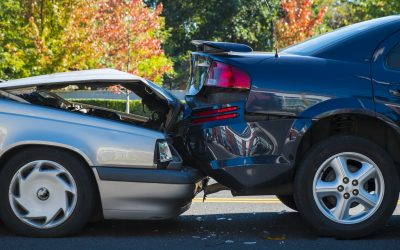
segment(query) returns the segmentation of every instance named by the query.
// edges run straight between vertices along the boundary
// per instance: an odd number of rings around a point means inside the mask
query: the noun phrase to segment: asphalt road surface
[[[386,249],[400,249],[400,207],[396,209],[395,213],[385,228],[373,236],[359,240],[338,240],[327,237],[318,237],[317,233],[307,226],[298,213],[294,212],[282,204],[273,196],[243,197],[232,197],[228,191],[209,196],[207,202],[202,204],[200,196],[195,199],[191,209],[176,219],[165,221],[106,221],[88,225],[81,233],[72,237],[57,239],[39,239],[19,237],[9,232],[0,223],[0,249],[94,249],[213,249],[342,249]]]

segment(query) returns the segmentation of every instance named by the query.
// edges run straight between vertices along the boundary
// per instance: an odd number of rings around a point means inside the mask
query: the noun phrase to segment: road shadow
[[[224,241],[228,239],[245,240],[267,239],[274,240],[296,239],[315,240],[320,237],[317,232],[310,227],[306,223],[298,213],[294,212],[265,212],[261,213],[246,213],[201,215],[183,215],[174,219],[159,221],[103,221],[96,223],[90,223],[80,232],[76,235],[71,237],[87,237],[91,238],[104,237],[122,238],[133,237],[137,237],[150,238],[154,237],[163,238],[177,237],[180,239],[193,239],[219,241]],[[400,216],[394,215],[383,229],[364,240],[398,239],[400,235]],[[17,237],[0,223],[0,238],[5,236],[13,238]]]

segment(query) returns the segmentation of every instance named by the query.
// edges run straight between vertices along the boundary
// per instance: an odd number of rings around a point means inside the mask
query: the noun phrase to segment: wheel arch
[[[56,149],[61,150],[68,153],[72,155],[78,159],[86,165],[89,174],[93,181],[96,185],[95,189],[96,191],[96,200],[95,211],[93,211],[93,216],[92,220],[97,221],[99,217],[103,218],[103,211],[100,196],[100,192],[98,183],[94,172],[92,169],[93,164],[90,160],[84,153],[77,149],[69,146],[57,143],[49,142],[48,143],[44,142],[26,142],[24,143],[20,143],[12,146],[2,152],[0,156],[0,170],[2,169],[5,163],[19,152],[30,148],[36,148],[40,147],[41,148]]]
[[[32,147],[43,147],[60,149],[70,153],[81,159],[84,162],[90,167],[93,166],[93,163],[87,155],[80,150],[76,148],[63,144],[54,142],[38,141],[28,141],[24,142],[21,142],[11,145],[1,152],[0,157],[0,166],[2,166],[4,162],[20,150]]]
[[[353,135],[368,139],[376,143],[386,151],[391,157],[398,169],[400,169],[400,129],[393,123],[388,122],[388,120],[383,117],[376,116],[370,113],[362,112],[352,112],[348,110],[341,112],[332,112],[328,115],[321,116],[309,123],[311,125],[302,136],[297,148],[295,158],[295,167],[297,167],[301,162],[303,158],[311,148],[314,145],[334,135],[343,134]]]

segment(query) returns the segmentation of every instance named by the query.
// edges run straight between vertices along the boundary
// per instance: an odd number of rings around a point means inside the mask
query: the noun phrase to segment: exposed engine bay
[[[51,85],[31,87],[29,88],[8,90],[0,94],[4,96],[6,92],[8,98],[29,103],[32,104],[61,109],[72,112],[78,112],[84,114],[112,120],[120,121],[137,125],[152,129],[163,131],[167,120],[167,116],[172,114],[174,111],[169,107],[168,102],[159,96],[150,88],[142,84],[128,83],[117,84],[115,83],[86,83],[83,85]],[[141,99],[143,107],[142,108],[145,115],[141,114],[141,115],[122,112],[117,110],[70,101],[63,98],[57,94],[57,90],[64,89],[73,86],[79,86],[80,89],[85,89],[94,91],[98,89],[107,89],[116,85],[124,89],[133,93]]]

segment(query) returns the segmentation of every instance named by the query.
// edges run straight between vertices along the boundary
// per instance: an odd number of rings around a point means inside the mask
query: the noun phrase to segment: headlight
[[[171,161],[173,158],[171,152],[171,151],[167,142],[168,141],[158,141],[158,161],[162,163]]]

